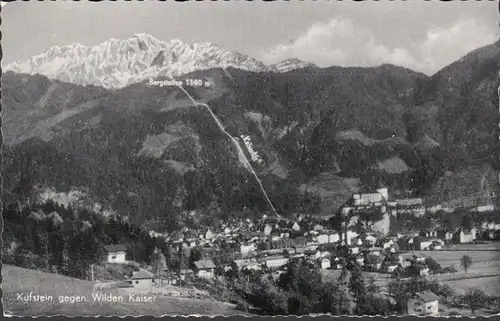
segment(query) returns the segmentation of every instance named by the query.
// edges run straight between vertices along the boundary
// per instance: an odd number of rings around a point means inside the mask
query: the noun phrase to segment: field
[[[209,300],[186,299],[157,296],[154,303],[128,302],[128,292],[121,289],[94,290],[92,282],[12,266],[3,265],[2,269],[3,283],[3,299],[4,309],[16,315],[35,316],[45,315],[94,316],[129,316],[150,315],[154,316],[169,315],[225,315],[244,314],[235,310],[233,305]],[[124,302],[111,303],[105,302],[93,302],[91,293],[103,293],[101,292],[124,296]],[[17,292],[27,296],[31,291],[33,294],[48,295],[54,296],[53,302],[24,302],[17,299]],[[88,298],[88,302],[72,303],[59,303],[58,296],[84,296]]]
[[[500,293],[500,251],[463,251],[459,250],[449,251],[444,250],[442,251],[418,251],[405,253],[400,256],[406,258],[418,254],[426,257],[429,256],[435,259],[443,267],[454,266],[459,272],[448,274],[431,275],[428,279],[433,279],[449,285],[458,292],[457,294],[463,293],[470,288],[476,288],[481,290],[490,295],[492,295]],[[364,272],[365,278],[373,277],[378,285],[382,287],[383,290],[387,290],[387,286],[391,279],[389,274],[380,273]],[[340,271],[336,270],[323,270],[323,276],[325,280],[336,281],[340,275]],[[460,266],[460,258],[466,255],[471,256],[472,264],[466,273]]]
[[[439,263],[442,267],[453,266],[460,272],[453,275],[471,276],[478,276],[482,275],[485,276],[500,275],[500,251],[462,251],[458,250],[448,251],[444,250],[442,251],[420,251],[410,252],[400,255],[404,258],[408,258],[416,254],[427,257],[431,257]],[[467,273],[464,272],[460,266],[460,259],[465,255],[469,256],[472,260],[472,264]]]

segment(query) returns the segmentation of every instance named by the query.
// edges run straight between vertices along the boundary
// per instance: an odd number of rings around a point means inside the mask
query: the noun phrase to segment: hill
[[[74,316],[78,315],[87,316],[130,316],[151,315],[155,316],[168,315],[233,315],[237,312],[228,304],[213,301],[190,299],[173,298],[157,296],[154,304],[148,303],[129,302],[127,298],[129,294],[119,289],[94,290],[92,282],[22,268],[8,265],[2,265],[2,284],[4,309],[13,313],[25,316],[56,315]],[[17,299],[17,292],[28,296],[30,292],[42,295],[53,296],[53,302],[23,302]],[[91,294],[100,292],[123,296],[125,301],[112,303],[104,302],[94,302]],[[87,298],[87,302],[63,303],[58,302],[60,296],[82,296]]]
[[[233,68],[198,70],[177,79],[201,79],[211,84],[207,87],[185,87],[197,101],[206,103],[228,133],[235,137],[250,160],[256,152],[259,158],[250,162],[276,210],[283,215],[300,212],[320,214],[334,214],[345,195],[346,185],[349,191],[387,186],[395,197],[421,196],[433,203],[443,203],[472,194],[475,198],[490,196],[494,174],[498,166],[497,148],[498,98],[496,94],[500,46],[498,42],[475,51],[431,77],[390,64],[369,68],[318,68],[310,66],[281,73],[267,71],[253,72]],[[260,215],[271,210],[255,177],[243,164],[234,142],[220,130],[210,113],[201,105],[195,106],[185,93],[175,87],[156,87],[142,81],[116,90],[65,83],[40,76],[6,72],[3,78],[4,116],[4,186],[6,203],[25,202],[44,191],[67,195],[76,191],[91,204],[112,210],[155,229],[175,229],[192,221],[206,225],[218,223],[213,217],[223,218],[233,215]],[[458,177],[460,182],[471,188],[458,190],[449,177]],[[247,135],[252,148],[242,138]]]

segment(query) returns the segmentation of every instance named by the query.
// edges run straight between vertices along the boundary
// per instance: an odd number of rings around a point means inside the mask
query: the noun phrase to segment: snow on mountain
[[[270,65],[269,68],[271,71],[285,73],[283,72],[288,72],[294,70],[300,69],[308,67],[316,67],[314,64],[306,62],[293,58],[291,59],[287,59],[280,62],[276,64]]]
[[[186,44],[177,39],[166,42],[161,41],[150,35],[144,34],[136,34],[126,40],[112,39],[95,46],[86,46],[79,44],[52,47],[43,53],[23,61],[17,61],[7,66],[4,71],[31,74],[40,74],[52,79],[83,85],[94,85],[112,89],[122,88],[133,83],[141,82],[155,76],[166,76],[175,77],[198,70],[233,67],[244,70],[257,72],[264,71],[283,72],[311,65],[295,59],[291,59],[274,65],[268,66],[261,62],[246,55],[231,51],[210,43]]]

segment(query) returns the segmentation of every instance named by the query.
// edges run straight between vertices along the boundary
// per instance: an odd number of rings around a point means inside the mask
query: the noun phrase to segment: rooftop
[[[212,269],[216,268],[216,267],[213,261],[209,259],[210,260],[202,260],[194,262],[195,267],[198,269]]]
[[[148,271],[144,270],[142,270],[134,272],[131,278],[131,279],[135,280],[140,279],[150,279],[154,277],[154,274]]]
[[[107,245],[105,246],[105,250],[108,252],[122,252],[127,250],[127,246],[123,244],[117,244],[115,245]]]
[[[414,295],[426,302],[430,302],[439,300],[440,298],[439,296],[434,293],[430,291],[426,290],[426,291],[419,292]]]

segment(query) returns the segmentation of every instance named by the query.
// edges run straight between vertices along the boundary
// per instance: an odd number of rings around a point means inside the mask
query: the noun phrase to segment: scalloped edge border
[[[303,316],[285,316],[281,315],[275,316],[243,315],[239,314],[234,314],[226,316],[220,315],[170,315],[166,314],[158,316],[141,315],[137,316],[128,315],[124,316],[112,315],[114,316],[92,316],[76,315],[72,316],[59,314],[53,315],[39,315],[35,316],[27,315],[24,316],[8,313],[4,310],[3,291],[2,283],[0,285],[0,299],[2,315],[3,318],[55,318],[59,320],[86,318],[116,318],[120,319],[129,318],[150,318],[154,319],[163,318],[181,318],[185,319],[192,318],[201,318],[214,319],[218,318],[225,319],[232,319],[236,320],[258,318],[289,319],[294,318],[305,319],[312,318],[322,320],[327,320],[332,318],[339,319],[363,318],[378,319],[399,319],[403,318],[407,320],[432,318],[437,319],[487,319],[500,317],[500,313],[494,315],[477,317],[475,316],[423,316],[407,315],[399,316],[395,315],[387,316],[369,316],[365,315],[361,316],[342,315],[338,316],[334,316],[327,314],[323,314]],[[3,131],[0,126],[0,172],[0,190],[3,196],[3,148]],[[208,105],[197,102],[182,86],[178,86],[196,106],[202,106],[210,109]],[[3,215],[0,215],[0,251],[3,247],[3,234],[4,228]],[[2,9],[7,3],[16,1],[17,0],[6,1],[0,0],[0,27],[2,23],[1,14]],[[498,73],[499,85],[497,92],[499,100],[499,115],[500,113],[500,69]],[[2,37],[2,33],[0,29],[0,61],[3,56],[2,44],[1,41]],[[1,274],[2,264],[0,260],[0,282],[3,281],[3,274]],[[0,83],[0,107],[2,106],[1,102],[2,92]],[[3,213],[3,202],[0,197],[0,205]],[[500,172],[498,172],[498,184],[500,184]],[[0,66],[0,79],[3,72]],[[95,2],[103,0],[92,0]],[[500,12],[500,1],[499,3],[499,14]],[[498,137],[500,145],[500,134]],[[3,119],[0,114],[0,121]],[[350,0],[354,2],[360,0]],[[475,1],[473,0],[464,0],[467,1]],[[497,1],[495,0],[486,0],[489,1]]]

